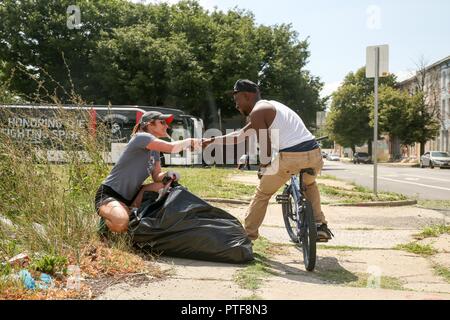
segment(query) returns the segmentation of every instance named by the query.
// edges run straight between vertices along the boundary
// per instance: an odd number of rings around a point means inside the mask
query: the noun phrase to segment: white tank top
[[[260,103],[267,103],[273,106],[276,111],[276,115],[272,123],[269,128],[271,140],[272,149],[277,151],[294,146],[303,142],[315,139],[315,136],[307,129],[299,115],[293,111],[293,110],[281,103],[273,100],[261,100],[256,103],[255,108]]]

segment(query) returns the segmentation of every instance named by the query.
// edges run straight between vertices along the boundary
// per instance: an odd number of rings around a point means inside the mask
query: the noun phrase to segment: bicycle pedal
[[[322,242],[327,242],[330,240],[326,238],[317,238],[316,242],[319,242],[324,243]]]
[[[284,203],[288,203],[289,197],[290,196],[281,194],[276,196],[276,202],[279,203],[283,204]]]

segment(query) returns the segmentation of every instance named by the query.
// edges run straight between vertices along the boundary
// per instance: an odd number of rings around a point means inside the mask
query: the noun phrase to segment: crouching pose
[[[197,149],[201,148],[201,139],[188,139],[171,142],[167,142],[158,138],[166,137],[168,125],[173,121],[173,115],[153,111],[145,112],[133,130],[132,137],[119,159],[98,189],[95,198],[95,208],[108,228],[113,232],[121,233],[127,231],[130,213],[130,208],[138,208],[141,204],[144,192],[149,191],[157,192],[164,187],[162,180],[169,175],[175,181],[179,179],[179,174],[172,172],[161,173],[160,152],[167,153],[177,153],[190,147]],[[152,176],[153,183],[142,185],[149,176]]]

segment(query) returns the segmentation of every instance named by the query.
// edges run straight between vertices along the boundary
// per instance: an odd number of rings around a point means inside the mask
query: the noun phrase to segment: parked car
[[[365,163],[365,164],[370,163],[371,163],[371,158],[369,154],[365,152],[355,152],[352,160],[354,164]]]
[[[450,157],[449,153],[441,151],[430,151],[421,156],[420,161],[420,167],[423,168],[428,166],[431,168],[437,167],[446,168],[450,168]]]
[[[340,159],[339,155],[335,154],[328,154],[326,158],[327,160],[334,161],[340,161]]]

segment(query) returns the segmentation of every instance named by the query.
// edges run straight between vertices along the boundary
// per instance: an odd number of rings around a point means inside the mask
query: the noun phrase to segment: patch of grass
[[[244,289],[255,290],[259,288],[262,283],[263,279],[269,276],[270,274],[269,270],[265,264],[260,261],[255,261],[251,265],[240,271],[235,275],[234,280],[240,287]]]
[[[417,206],[423,207],[424,208],[431,209],[446,210],[450,211],[450,200],[418,200]]]
[[[187,187],[189,191],[200,197],[208,197],[232,199],[239,199],[248,200],[255,192],[255,186],[228,180],[228,176],[239,174],[240,171],[213,167],[207,169],[201,168],[181,168],[175,167],[166,169],[179,172],[181,174],[181,178],[180,182],[183,186]]]
[[[336,284],[352,287],[365,288],[365,287],[374,288],[378,286],[383,289],[404,290],[403,286],[404,282],[397,278],[393,277],[385,276],[381,276],[378,284],[376,279],[371,275],[364,273],[352,273],[346,270],[340,269],[342,270],[328,270],[318,273],[319,278],[330,282]]]
[[[246,297],[242,297],[241,300],[263,300],[263,298],[255,294],[251,294],[253,295]]]
[[[241,288],[246,289],[252,290],[254,291],[260,287],[264,279],[271,275],[275,274],[275,272],[271,270],[265,261],[272,255],[278,253],[280,249],[280,247],[273,244],[263,237],[259,237],[256,241],[253,242],[253,250],[255,259],[250,265],[243,269],[237,272],[234,276],[234,280]]]
[[[425,256],[429,256],[433,255],[437,253],[437,250],[432,247],[432,246],[428,244],[426,245],[422,245],[416,242],[410,242],[412,243],[398,245],[393,249],[400,250],[401,250],[420,255]]]
[[[330,186],[319,183],[318,185],[321,194],[328,196],[336,201],[344,203],[370,202],[373,201],[392,201],[405,200],[408,198],[405,196],[400,194],[388,192],[379,192],[377,197],[374,195],[372,191],[366,188],[359,186],[355,186],[354,190],[349,190],[342,188],[334,186]]]
[[[435,273],[436,274],[442,277],[446,280],[447,283],[450,283],[450,269],[446,267],[442,266],[438,264],[433,264],[433,268]]]
[[[365,193],[371,193],[373,192],[369,189],[365,187],[358,185],[354,183],[352,183],[350,184],[354,186],[354,189],[353,190],[358,192]]]
[[[336,180],[339,180],[336,176],[326,174],[318,176],[318,179]]]
[[[450,234],[450,225],[430,225],[432,226],[425,227],[422,231],[422,232],[414,236],[417,237],[415,238],[422,239],[432,237],[438,237],[443,234]]]

